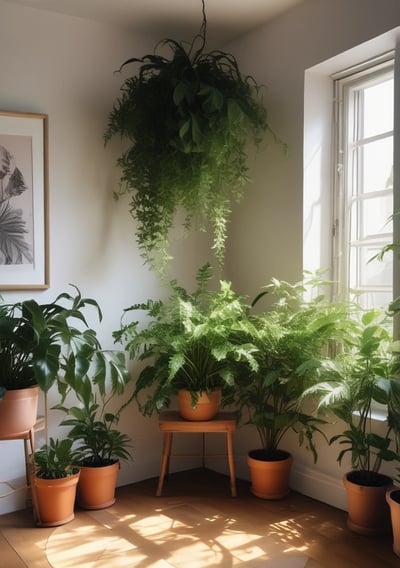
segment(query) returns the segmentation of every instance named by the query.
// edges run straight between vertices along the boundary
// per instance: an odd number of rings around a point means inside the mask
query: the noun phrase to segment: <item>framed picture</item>
[[[48,247],[48,161],[47,157],[48,129],[48,115],[41,114],[0,111],[0,290],[28,290],[49,288]]]

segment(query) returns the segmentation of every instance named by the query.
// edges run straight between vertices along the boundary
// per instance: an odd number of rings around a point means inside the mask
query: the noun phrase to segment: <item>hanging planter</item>
[[[129,209],[137,223],[136,236],[140,252],[151,268],[163,269],[168,259],[168,234],[174,223],[176,212],[181,209],[185,211],[184,227],[188,230],[194,227],[204,230],[210,225],[214,233],[213,246],[218,262],[223,262],[227,226],[232,202],[239,201],[248,178],[246,149],[249,141],[257,145],[267,130],[277,140],[267,121],[267,114],[259,94],[259,87],[253,77],[241,75],[234,56],[220,51],[205,52],[207,22],[203,0],[203,22],[200,33],[186,49],[183,44],[171,39],[162,40],[157,46],[171,49],[172,54],[170,59],[158,54],[129,59],[122,64],[120,70],[129,64],[139,64],[139,72],[122,83],[120,96],[114,104],[105,136],[106,143],[115,135],[121,136],[131,144],[118,160],[122,173],[120,194],[128,194],[130,200]]]

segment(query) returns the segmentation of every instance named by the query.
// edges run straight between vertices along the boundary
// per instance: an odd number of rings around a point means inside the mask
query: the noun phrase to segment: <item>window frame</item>
[[[353,138],[353,142],[349,141],[349,132],[359,131],[359,119],[363,106],[362,96],[358,97],[356,91],[358,87],[382,83],[386,77],[395,77],[395,51],[391,51],[340,72],[332,74],[334,114],[333,127],[332,214],[332,277],[336,284],[335,295],[342,297],[349,295],[351,288],[349,284],[350,276],[351,249],[358,255],[363,255],[363,246],[376,245],[380,248],[393,242],[393,231],[369,239],[365,238],[359,242],[359,248],[352,238],[351,231],[351,206],[361,207],[361,203],[374,198],[373,193],[366,195],[350,195],[350,190],[356,186],[362,176],[360,164],[354,156],[363,152],[356,152],[375,140],[392,138],[394,146],[394,123],[393,129],[377,136],[358,140],[358,135]],[[395,189],[381,190],[380,196],[388,196],[392,199],[391,214],[395,211],[393,200],[394,190]],[[391,301],[393,297],[393,277],[389,292]],[[360,272],[357,260],[356,273],[359,278]],[[358,221],[362,220],[360,212],[356,219]],[[348,150],[352,143],[354,151]],[[383,292],[383,287],[375,292]],[[351,178],[356,179],[354,186]],[[369,296],[365,296],[367,302]]]
[[[314,272],[323,269],[325,277],[333,280],[332,263],[332,188],[333,165],[332,152],[333,142],[332,138],[334,114],[332,77],[344,70],[357,67],[361,70],[363,65],[359,62],[378,60],[381,54],[395,53],[394,91],[393,185],[394,201],[394,211],[400,211],[400,25],[354,46],[344,51],[333,55],[328,59],[313,64],[304,70],[303,129],[303,258],[302,266],[303,271]],[[393,294],[395,298],[400,297],[400,248],[395,248],[393,256]],[[400,216],[395,215],[393,227],[394,243],[400,243]],[[394,318],[394,332],[396,338],[400,338],[400,318]]]

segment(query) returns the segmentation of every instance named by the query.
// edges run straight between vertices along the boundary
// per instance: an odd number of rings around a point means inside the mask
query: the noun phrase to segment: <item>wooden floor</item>
[[[400,560],[392,551],[391,535],[373,538],[360,536],[350,532],[346,526],[346,513],[295,493],[280,502],[265,501],[252,496],[247,482],[238,482],[238,498],[231,498],[228,478],[207,470],[193,470],[170,475],[165,484],[162,497],[155,497],[157,478],[117,489],[117,502],[110,508],[98,511],[76,511],[75,519],[68,524],[53,528],[35,528],[30,509],[0,516],[0,568],[119,568],[215,568],[219,567],[278,568],[400,568]]]

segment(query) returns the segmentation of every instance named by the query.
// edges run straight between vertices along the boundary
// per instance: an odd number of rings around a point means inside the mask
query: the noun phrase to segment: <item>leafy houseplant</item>
[[[277,140],[268,123],[266,111],[258,95],[259,87],[252,77],[242,76],[234,56],[220,51],[205,52],[206,36],[206,20],[203,1],[203,24],[200,33],[188,47],[171,39],[162,40],[159,45],[169,48],[173,54],[170,59],[160,54],[152,54],[129,59],[122,64],[120,70],[129,64],[140,64],[138,74],[127,79],[121,87],[121,94],[110,113],[105,138],[107,143],[115,134],[129,140],[130,146],[117,161],[122,168],[121,193],[130,196],[130,212],[137,222],[137,242],[142,255],[152,268],[163,268],[168,258],[168,233],[174,223],[176,211],[182,208],[187,213],[183,224],[187,230],[197,224],[203,231],[209,223],[214,233],[214,247],[218,261],[223,259],[227,224],[231,209],[231,202],[240,200],[248,177],[246,149],[250,139],[257,145],[266,130]]]
[[[95,300],[82,297],[80,291],[75,287],[75,296],[63,292],[52,303],[40,304],[32,299],[8,305],[4,303],[0,305],[0,400],[1,410],[0,433],[5,436],[8,428],[8,419],[16,421],[11,426],[11,431],[18,433],[32,427],[36,419],[37,399],[39,388],[46,393],[57,380],[60,374],[65,373],[79,377],[84,376],[92,358],[101,348],[94,331],[87,326],[85,312],[87,305],[95,308],[101,321],[102,316],[100,308]],[[32,411],[32,416],[24,418],[25,410],[22,411],[23,424],[17,423],[16,415],[20,401],[24,401],[28,394],[21,390],[28,388],[34,391],[33,401],[27,408]]]
[[[79,472],[79,469],[73,464],[76,464],[77,454],[72,448],[73,442],[69,437],[61,440],[50,438],[49,443],[42,446],[40,449],[35,451],[34,457],[35,463],[35,476],[42,479],[60,479]]]
[[[125,310],[125,314],[137,310],[145,310],[150,320],[143,328],[137,320],[123,325],[114,335],[116,340],[123,343],[132,359],[137,359],[147,363],[138,376],[133,396],[138,402],[140,409],[145,416],[169,406],[172,397],[182,389],[190,391],[192,404],[195,408],[200,392],[208,393],[220,387],[224,398],[233,392],[240,364],[255,365],[254,348],[248,341],[248,334],[245,327],[249,324],[247,316],[247,307],[242,297],[233,292],[229,282],[221,281],[219,290],[213,291],[207,287],[212,275],[208,264],[199,269],[197,275],[197,289],[191,294],[174,281],[171,282],[172,293],[166,302],[149,300],[143,304],[137,304]],[[147,393],[147,399],[140,398]]]
[[[44,445],[34,453],[35,473],[33,477],[33,499],[37,525],[42,526],[57,526],[70,521],[74,518],[74,507],[77,484],[79,479],[79,469],[74,466],[76,455],[72,447],[73,442],[68,438],[61,440],[50,439],[49,444]]]
[[[60,294],[53,302],[41,305],[32,299],[10,305],[4,304],[0,305],[0,390],[15,390],[38,384],[42,391],[47,392],[54,383],[60,370],[64,368],[72,369],[80,375],[87,366],[82,360],[88,359],[88,351],[95,352],[99,346],[95,332],[87,327],[84,312],[87,305],[95,306],[101,321],[102,316],[100,308],[95,300],[82,297],[78,288],[74,287],[76,291],[75,296],[65,293]],[[74,326],[73,322],[79,322],[86,327],[83,331]]]
[[[127,448],[130,442],[129,438],[114,427],[118,424],[121,409],[113,412],[109,409],[116,395],[122,395],[130,378],[125,369],[124,354],[107,352],[106,356],[111,364],[111,377],[109,382],[101,369],[105,361],[97,360],[97,367],[93,371],[92,380],[88,377],[78,378],[71,376],[63,380],[61,388],[64,402],[67,394],[72,392],[77,398],[80,405],[66,406],[63,403],[54,407],[62,410],[71,417],[64,420],[61,424],[72,427],[68,435],[70,439],[80,444],[77,450],[79,464],[97,467],[113,464],[118,459],[129,459]]]
[[[304,391],[315,379],[315,369],[332,341],[341,335],[344,305],[330,303],[326,295],[314,293],[323,283],[317,279],[312,279],[292,285],[286,282],[273,279],[265,291],[256,298],[254,305],[267,291],[273,298],[272,305],[259,314],[251,317],[255,333],[251,340],[256,347],[257,369],[250,374],[243,373],[236,395],[240,414],[248,416],[246,423],[255,426],[259,435],[261,447],[249,452],[248,461],[250,467],[263,472],[260,483],[252,477],[252,490],[257,496],[272,499],[284,497],[289,491],[288,482],[292,458],[289,453],[281,448],[281,442],[290,429],[298,434],[300,446],[305,443],[317,461],[317,452],[312,438],[316,432],[322,433],[320,429],[323,421],[298,405]],[[280,461],[285,468],[285,473],[278,473],[279,479],[274,486],[263,485],[273,474],[266,475],[263,470],[270,462],[276,470]],[[306,291],[312,299],[305,299]]]
[[[92,509],[104,508],[115,502],[115,490],[120,460],[129,459],[130,438],[118,430],[117,426],[122,408],[112,412],[111,407],[116,396],[122,395],[130,378],[125,367],[125,355],[119,352],[100,352],[94,360],[91,368],[92,378],[86,377],[78,378],[73,375],[65,375],[60,384],[60,390],[63,394],[62,403],[54,407],[65,412],[69,416],[60,424],[72,427],[68,435],[70,440],[76,443],[76,463],[80,466],[81,474],[78,489],[78,502],[82,507]],[[80,404],[71,406],[65,406],[65,399],[70,392],[74,394]],[[104,375],[103,370],[106,366],[110,371],[109,376]]]
[[[319,399],[319,409],[331,412],[346,424],[346,429],[331,438],[330,443],[340,442],[341,449],[338,455],[338,462],[341,463],[345,455],[350,454],[352,470],[344,476],[344,483],[348,493],[348,502],[349,510],[348,525],[352,530],[364,534],[371,534],[385,530],[388,526],[388,513],[385,501],[385,490],[392,484],[392,480],[380,472],[384,461],[399,461],[399,455],[391,446],[395,423],[395,414],[389,413],[387,421],[381,424],[381,433],[374,431],[372,416],[373,403],[381,403],[386,409],[391,407],[392,393],[397,390],[400,367],[398,356],[383,314],[378,310],[369,310],[352,319],[350,340],[333,361],[325,362],[322,369],[324,381],[313,386],[306,394],[318,395]],[[371,511],[369,504],[362,504],[360,511],[353,509],[358,503],[358,497],[367,496],[367,488],[371,488],[374,499],[374,509]],[[399,421],[397,417],[397,429]]]

